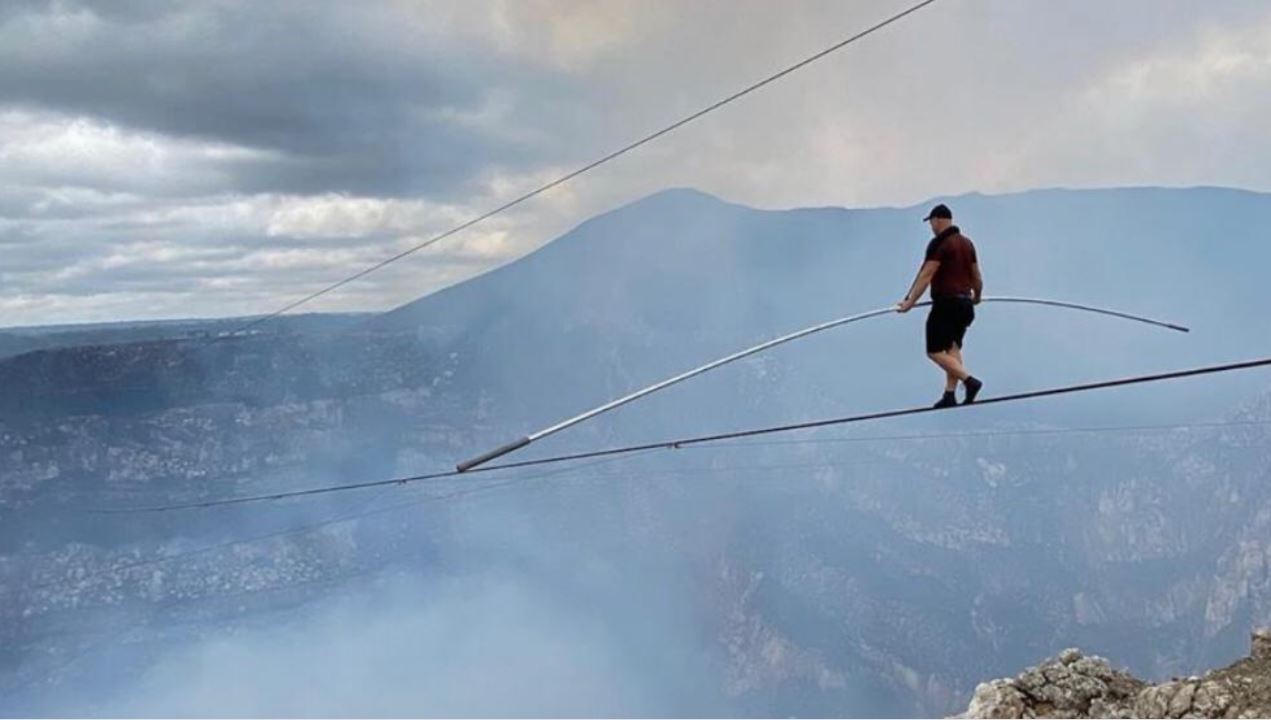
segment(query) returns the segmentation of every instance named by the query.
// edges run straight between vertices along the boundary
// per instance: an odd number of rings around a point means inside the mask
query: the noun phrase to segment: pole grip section
[[[528,437],[523,437],[515,441],[509,443],[471,459],[460,463],[455,467],[460,474],[473,468],[486,463],[494,459],[529,445],[533,441]]]

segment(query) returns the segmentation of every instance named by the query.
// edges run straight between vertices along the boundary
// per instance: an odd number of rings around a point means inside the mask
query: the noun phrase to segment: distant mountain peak
[[[727,203],[723,199],[696,188],[684,186],[679,186],[662,189],[638,199],[627,205],[633,205],[652,202],[664,202],[668,201],[677,202],[687,200],[710,201],[721,203]]]
[[[632,200],[594,218],[598,219],[614,215],[624,215],[632,213],[641,213],[675,211],[699,211],[712,208],[735,208],[752,209],[738,203],[733,203],[699,189],[688,187],[672,187]]]

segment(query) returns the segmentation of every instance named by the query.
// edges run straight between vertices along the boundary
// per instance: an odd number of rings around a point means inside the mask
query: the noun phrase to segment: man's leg
[[[974,403],[978,395],[983,388],[983,382],[971,375],[963,360],[962,351],[963,339],[967,330],[974,321],[975,317],[974,304],[970,303],[963,306],[964,313],[961,318],[962,321],[951,348],[951,353],[964,374],[961,378],[965,389],[964,405]]]
[[[928,357],[946,372],[945,389],[942,398],[933,406],[937,408],[945,408],[957,405],[956,395],[955,394],[958,381],[965,376],[965,372],[949,351],[945,350],[938,352],[929,352]]]
[[[951,349],[949,354],[955,359],[965,374],[961,379],[964,385],[966,393],[964,403],[969,404],[973,403],[983,387],[983,383],[979,380],[970,374],[965,365],[962,356],[960,345],[956,344]]]
[[[945,369],[946,378],[945,389],[946,394],[952,393],[956,391],[957,385],[959,380],[954,374],[948,371],[940,361],[933,357],[932,358],[941,369]]]
[[[946,372],[946,391],[952,391],[956,389],[957,382],[970,376],[962,364],[960,354],[955,349],[928,354],[929,358]]]
[[[966,368],[962,353],[961,346],[956,343],[948,350],[949,354],[966,373],[969,378],[970,375],[969,369]],[[956,383],[960,380],[965,380],[965,378],[960,378],[950,375],[952,386],[950,389],[956,389]]]
[[[956,388],[959,381],[966,377],[965,371],[958,360],[949,351],[956,347],[956,328],[953,324],[947,308],[934,303],[927,319],[926,330],[926,346],[928,357],[946,372],[945,390],[942,397],[933,407],[938,408],[948,408],[956,405]]]

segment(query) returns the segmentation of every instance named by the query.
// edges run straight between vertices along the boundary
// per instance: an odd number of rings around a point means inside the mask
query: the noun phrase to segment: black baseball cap
[[[926,222],[933,218],[939,218],[952,219],[952,212],[945,204],[941,203],[932,208],[927,217],[923,218],[923,222]]]

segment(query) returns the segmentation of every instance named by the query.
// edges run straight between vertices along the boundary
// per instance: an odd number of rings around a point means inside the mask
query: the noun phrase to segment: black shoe
[[[983,382],[975,378],[970,376],[964,381],[965,391],[965,398],[963,404],[972,404],[975,400],[983,386]]]
[[[941,399],[931,407],[935,409],[954,407],[958,404],[956,398],[955,392],[945,392]]]

